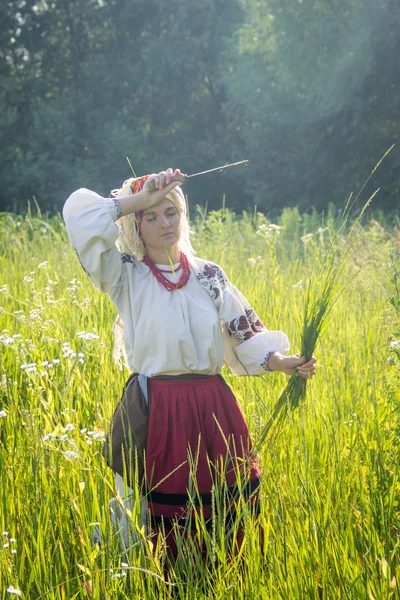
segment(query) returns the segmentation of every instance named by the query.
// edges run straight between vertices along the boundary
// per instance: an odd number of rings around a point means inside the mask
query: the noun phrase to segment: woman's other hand
[[[308,362],[305,357],[299,357],[299,355],[284,356],[278,353],[274,353],[270,358],[268,363],[269,367],[272,371],[280,371],[288,375],[292,375],[298,372],[300,376],[306,379],[310,379],[314,377],[316,373],[316,367],[317,359],[313,356]]]

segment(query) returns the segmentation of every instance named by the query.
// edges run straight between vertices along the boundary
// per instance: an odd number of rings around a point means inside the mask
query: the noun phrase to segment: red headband
[[[133,181],[130,186],[133,194],[137,193],[142,190],[146,182],[150,176],[151,175],[147,175],[138,178]],[[140,230],[143,215],[143,211],[141,210],[136,212],[136,217],[138,224]]]

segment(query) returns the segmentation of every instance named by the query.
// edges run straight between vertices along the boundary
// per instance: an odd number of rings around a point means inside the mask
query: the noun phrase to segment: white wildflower
[[[78,454],[77,453],[70,450],[66,450],[68,451],[64,451],[63,454],[66,458],[73,459],[75,460],[80,458]]]
[[[390,343],[390,348],[393,349],[397,348],[400,344],[400,340],[395,340]]]
[[[310,242],[313,237],[313,233],[309,233],[304,235],[300,238],[303,243],[305,246]]]
[[[45,261],[43,262],[38,264],[38,267],[39,269],[44,267],[47,266],[47,261]]]
[[[48,361],[44,361],[40,364],[44,367],[45,367],[49,365],[49,362]]]
[[[392,356],[388,356],[390,357],[387,357],[387,361],[389,364],[390,365],[394,365],[395,363],[395,361],[393,357]]]
[[[98,339],[101,337],[97,335],[98,334],[87,332],[89,333],[83,332],[78,332],[77,337],[80,339],[90,340],[94,339]]]
[[[14,595],[21,596],[22,594],[21,590],[20,590],[16,588],[15,589],[12,585],[7,588],[7,592]]]
[[[71,423],[69,423],[64,427],[64,431],[73,431],[74,429],[74,425]]]
[[[7,412],[5,410],[1,410],[0,413],[0,418],[4,418],[7,417]]]
[[[85,434],[87,432],[87,428],[84,428],[80,430],[80,432],[81,434]]]
[[[44,443],[48,441],[54,437],[54,434],[53,433],[49,433],[47,434],[42,438],[42,442]]]
[[[12,543],[16,543],[17,540],[14,538],[10,538],[9,542],[10,541]]]
[[[0,293],[3,292],[7,292],[7,286],[8,288],[7,284],[4,284],[0,289]]]
[[[8,537],[9,533],[8,531],[3,531],[2,534],[3,536]]]
[[[262,260],[262,257],[260,256],[256,256],[258,257],[253,257],[248,259],[248,263],[253,266],[254,265],[261,260]]]
[[[14,342],[14,338],[10,337],[8,337],[2,340],[5,345],[9,345],[8,346],[13,344]]]
[[[105,437],[105,433],[102,431],[98,431],[100,432],[95,432],[93,435],[93,439],[96,441],[103,441]]]
[[[11,336],[13,337],[12,338],[16,339],[21,337],[21,334],[15,334]]]
[[[122,562],[121,565],[121,567],[126,568],[130,567],[129,566],[128,563]]]
[[[126,571],[122,571],[121,573],[117,573],[113,575],[112,575],[111,579],[115,580],[116,579],[121,579],[126,577]]]
[[[5,543],[4,545],[3,543],[3,548],[5,549],[9,548],[9,543]]]
[[[56,364],[60,363],[60,359],[56,358],[58,359],[53,359],[53,364]]]
[[[300,288],[302,288],[303,284],[303,280],[301,279],[299,282],[292,286],[293,289]]]
[[[15,555],[17,552],[17,550],[16,549],[12,549],[11,551],[12,552],[10,553]]]

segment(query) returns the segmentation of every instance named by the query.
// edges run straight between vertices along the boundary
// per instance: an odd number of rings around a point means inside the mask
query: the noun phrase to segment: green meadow
[[[205,560],[188,541],[166,577],[163,547],[154,548],[141,525],[138,507],[127,515],[133,533],[128,549],[122,546],[119,532],[112,525],[108,501],[115,497],[114,478],[101,456],[104,433],[129,373],[114,364],[112,326],[117,313],[109,299],[94,288],[77,261],[60,217],[46,217],[36,209],[23,216],[0,214],[0,482],[0,599],[23,597],[30,600],[99,599],[316,599],[387,599],[400,597],[399,544],[400,366],[395,340],[400,339],[399,317],[388,299],[397,294],[390,261],[391,248],[400,249],[399,222],[367,210],[357,228],[357,238],[341,280],[341,286],[354,277],[334,304],[326,330],[315,352],[319,364],[316,377],[307,384],[306,400],[277,426],[272,427],[259,455],[262,471],[261,514],[257,522],[241,500],[236,511],[245,525],[245,541],[239,553],[230,553],[223,513],[215,512],[212,529],[207,535],[199,518],[193,538],[203,538],[208,552]],[[293,353],[299,351],[306,283],[317,276],[326,251],[339,223],[333,208],[322,215],[286,209],[272,221],[258,212],[237,215],[225,208],[210,213],[191,207],[193,242],[199,256],[218,262],[250,302],[267,327],[287,332]],[[262,378],[232,376],[226,368],[223,373],[238,398],[256,443],[288,379],[282,374],[268,373]],[[94,531],[100,531],[101,543],[93,543]],[[238,532],[235,523],[229,539]],[[260,524],[265,535],[260,544]]]

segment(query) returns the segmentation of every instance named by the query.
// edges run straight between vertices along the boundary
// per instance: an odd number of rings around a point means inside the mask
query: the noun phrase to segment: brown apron
[[[103,455],[107,464],[113,471],[126,478],[128,486],[133,488],[136,482],[143,490],[145,479],[145,454],[148,431],[148,423],[151,399],[148,393],[149,403],[147,403],[138,381],[138,373],[132,373],[124,386],[122,396],[114,412],[103,448]],[[178,381],[211,377],[211,375],[195,374],[184,374],[176,376],[156,376],[152,379],[169,380],[173,379]]]

